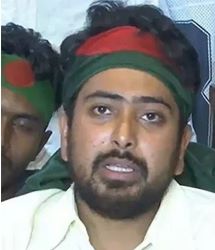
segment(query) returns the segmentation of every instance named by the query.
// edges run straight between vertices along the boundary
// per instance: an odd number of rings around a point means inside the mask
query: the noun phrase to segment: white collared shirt
[[[90,244],[88,235],[85,226],[78,217],[74,198],[73,185],[66,192],[56,189],[51,189],[43,191],[38,191],[9,200],[2,203],[2,250],[79,250],[94,250],[93,246]],[[148,230],[144,240],[135,250],[215,250],[215,194],[205,191],[188,187],[180,186],[176,181],[172,181],[156,215]]]

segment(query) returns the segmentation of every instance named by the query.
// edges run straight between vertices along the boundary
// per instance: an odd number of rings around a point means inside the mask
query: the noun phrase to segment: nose
[[[112,133],[112,143],[115,148],[122,150],[126,150],[134,148],[137,146],[137,129],[134,117],[131,116],[133,115],[125,114],[124,114],[116,121],[114,129]]]

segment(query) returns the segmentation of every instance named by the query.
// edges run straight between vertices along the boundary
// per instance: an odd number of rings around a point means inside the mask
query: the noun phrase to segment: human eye
[[[16,128],[17,129],[23,132],[28,133],[34,132],[37,128],[36,123],[30,119],[29,118],[25,118],[19,117],[20,118],[16,118],[13,123]]]
[[[146,122],[151,123],[157,124],[163,122],[164,120],[163,114],[162,116],[161,114],[154,112],[148,112],[141,116],[141,119]]]
[[[97,115],[98,116],[107,116],[112,114],[112,113],[109,107],[108,107],[104,105],[97,105],[99,106],[94,106],[92,109],[93,114]]]

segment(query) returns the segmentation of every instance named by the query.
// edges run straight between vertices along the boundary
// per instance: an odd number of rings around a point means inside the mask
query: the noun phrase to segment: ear
[[[175,175],[179,175],[182,174],[182,173],[184,169],[184,158],[186,150],[191,139],[192,133],[191,127],[188,124],[184,129],[183,134],[181,140],[179,155],[178,163],[177,166],[175,170]]]
[[[68,147],[68,120],[67,115],[66,115],[64,110],[62,109],[61,109],[58,117],[59,121],[60,134],[61,142],[61,156],[64,161],[68,161],[67,151]]]

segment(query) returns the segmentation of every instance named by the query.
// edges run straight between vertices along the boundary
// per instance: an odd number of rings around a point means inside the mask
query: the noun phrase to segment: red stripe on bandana
[[[141,32],[138,28],[131,26],[121,26],[104,32],[94,36],[90,38],[77,50],[76,55],[79,56],[94,56],[102,54],[106,54],[123,51],[121,52],[129,51],[140,52],[158,59],[170,65],[174,65],[161,48],[161,45],[159,41],[155,36],[148,32]]]
[[[35,81],[33,72],[31,66],[27,61],[23,60],[16,60],[5,65],[4,70],[3,68],[3,73],[6,80],[8,82],[12,85],[18,87],[31,87],[34,83]]]

